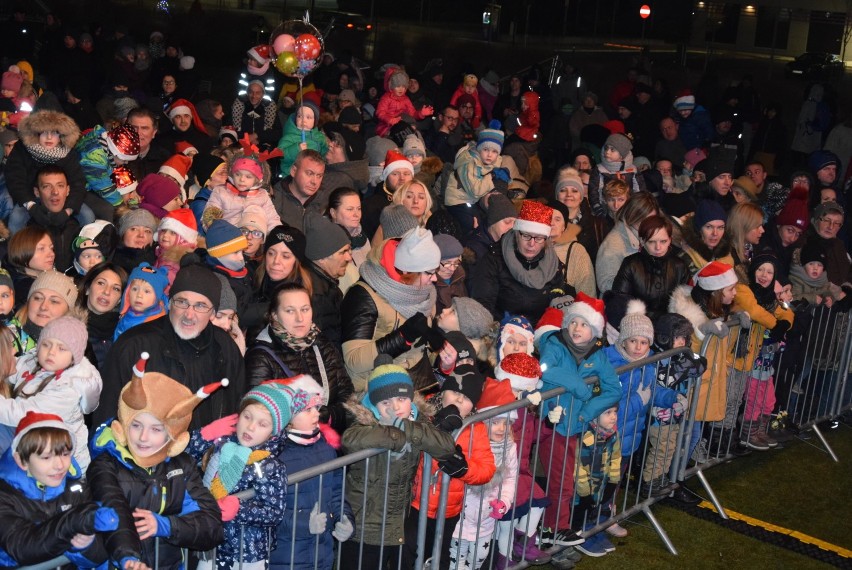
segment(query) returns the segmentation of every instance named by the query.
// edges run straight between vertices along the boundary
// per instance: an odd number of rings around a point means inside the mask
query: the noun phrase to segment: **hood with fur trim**
[[[693,331],[699,339],[703,341],[705,335],[699,330],[699,326],[710,320],[709,318],[691,296],[692,287],[685,285],[679,285],[674,291],[671,296],[669,307],[670,312],[679,314],[689,320],[693,327]]]
[[[40,110],[32,113],[21,121],[19,127],[19,136],[25,146],[31,146],[39,143],[39,133],[50,130],[54,130],[59,132],[62,145],[70,149],[74,147],[80,138],[80,129],[72,118],[63,113],[50,110]]]

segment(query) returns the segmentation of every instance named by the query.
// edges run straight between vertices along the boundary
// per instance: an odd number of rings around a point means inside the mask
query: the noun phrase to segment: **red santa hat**
[[[127,167],[122,165],[114,168],[111,174],[111,179],[116,188],[121,195],[125,195],[137,189],[138,183],[133,174]]]
[[[250,48],[247,52],[248,56],[255,62],[256,62],[258,67],[262,66],[269,63],[271,55],[271,47],[267,44],[261,44]]]
[[[198,154],[198,149],[192,144],[187,141],[180,141],[176,143],[175,148],[176,153],[191,157],[190,153]]]
[[[686,110],[694,110],[696,101],[695,97],[689,88],[680,91],[674,101],[673,106],[677,111]]]
[[[542,384],[541,378],[542,372],[540,365],[537,359],[525,353],[514,353],[506,356],[502,359],[495,369],[495,377],[499,380],[509,380],[510,385],[513,390],[520,391],[531,392],[541,388]],[[477,408],[482,411],[481,401]]]
[[[208,135],[206,128],[200,118],[194,105],[189,101],[185,99],[178,99],[169,107],[166,114],[170,120],[176,116],[182,114],[187,114],[191,115],[193,124],[197,130],[206,136]]]
[[[120,160],[127,161],[131,161],[136,159],[140,151],[140,145],[139,136],[135,129],[126,125],[120,125],[106,133],[106,140],[109,151]]]
[[[595,337],[600,338],[603,334],[606,325],[604,303],[602,300],[591,297],[582,292],[578,292],[574,302],[566,308],[562,324],[562,328],[566,328],[573,318],[578,317],[588,322],[592,329]]]
[[[160,167],[158,171],[161,174],[165,174],[175,179],[182,189],[187,180],[188,173],[192,164],[192,159],[186,155],[180,154],[175,154],[168,158]]]
[[[718,261],[711,261],[699,270],[692,279],[692,283],[697,286],[706,291],[714,291],[735,285],[738,281],[736,274],[732,266]]]
[[[477,404],[477,411],[481,412],[498,407],[514,403],[517,399],[512,391],[513,387],[508,382],[504,382],[491,378],[487,378],[483,387],[483,391]],[[513,410],[507,413],[511,420],[517,418],[517,410]]]
[[[520,212],[514,223],[513,229],[517,231],[536,235],[549,237],[551,232],[551,224],[553,209],[539,202],[531,200],[525,200],[522,204]]]
[[[28,411],[25,416],[21,419],[16,428],[13,440],[11,446],[11,450],[15,452],[23,436],[34,429],[43,428],[51,428],[60,429],[68,432],[71,438],[72,446],[72,450],[76,444],[74,435],[60,416],[54,414],[42,413],[34,411]]]
[[[536,325],[534,333],[534,340],[536,344],[539,342],[541,336],[546,333],[552,331],[557,331],[561,330],[564,313],[562,309],[555,307],[548,307]]]
[[[158,233],[162,230],[169,230],[174,232],[190,245],[196,245],[198,236],[198,229],[195,217],[191,210],[187,208],[179,208],[169,213],[161,219],[154,237],[158,241]]]
[[[400,169],[407,169],[414,175],[414,168],[411,162],[401,153],[397,149],[392,149],[387,152],[385,159],[385,166],[382,175],[382,180],[386,180],[390,173]]]

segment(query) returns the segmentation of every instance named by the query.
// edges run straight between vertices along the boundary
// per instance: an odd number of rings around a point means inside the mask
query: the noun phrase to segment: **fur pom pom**
[[[339,450],[341,448],[342,442],[341,438],[337,431],[329,424],[323,423],[319,423],[319,429],[326,441],[330,445],[336,450]]]
[[[626,309],[625,315],[633,314],[646,315],[646,305],[642,300],[638,299],[631,299],[628,303]]]

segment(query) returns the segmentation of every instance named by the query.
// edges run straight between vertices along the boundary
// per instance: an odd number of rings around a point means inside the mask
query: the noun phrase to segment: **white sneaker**
[[[616,523],[613,525],[606,528],[606,532],[612,536],[618,538],[623,538],[629,535],[628,530]]]

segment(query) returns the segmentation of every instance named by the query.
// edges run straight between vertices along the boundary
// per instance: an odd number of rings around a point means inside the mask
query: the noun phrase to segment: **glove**
[[[417,313],[408,319],[400,326],[398,330],[407,343],[411,345],[421,337],[425,337],[429,334],[430,330],[426,316],[422,313]]]
[[[728,337],[729,329],[725,324],[718,319],[707,321],[698,326],[698,330],[706,336],[709,335],[714,335],[720,338]]]
[[[688,406],[688,401],[686,397],[682,394],[677,394],[676,402],[672,406],[672,410],[677,417],[681,416],[686,410]]]
[[[219,438],[231,435],[235,433],[236,426],[238,419],[238,414],[233,414],[214,421],[207,425],[201,428],[200,433],[201,437],[206,441],[213,441]]]
[[[511,176],[509,170],[506,168],[494,168],[491,172],[493,178],[500,181],[507,183],[511,181]]]
[[[452,477],[457,478],[463,477],[468,472],[468,463],[462,451],[461,446],[457,444],[456,449],[452,456],[442,461],[438,461],[438,465],[440,469]]]
[[[444,333],[435,323],[431,328],[428,328],[426,334],[421,337],[421,342],[426,342],[431,350],[437,354],[442,348],[446,340]]]
[[[601,504],[606,504],[610,502],[615,496],[619,485],[618,483],[608,482],[605,486],[601,498]]]
[[[354,527],[348,516],[343,515],[340,520],[336,522],[331,535],[340,542],[345,542],[351,537],[354,532]]]
[[[778,320],[775,327],[770,330],[769,339],[770,343],[775,343],[783,341],[786,334],[789,330],[791,326],[791,323],[785,320]]]
[[[228,522],[232,520],[236,517],[240,507],[240,501],[235,495],[229,495],[217,500],[217,502],[222,513],[222,522]]]
[[[661,422],[668,422],[671,420],[672,412],[672,408],[658,408],[656,414],[657,419]]]
[[[319,502],[316,502],[310,514],[309,523],[309,532],[315,535],[324,533],[326,529],[328,515],[320,510]]]
[[[491,507],[490,517],[498,520],[502,518],[504,514],[508,511],[508,506],[501,500],[498,499],[488,502]]]
[[[748,313],[744,311],[740,311],[737,315],[739,322],[741,328],[745,330],[751,329],[752,320]]]
[[[541,402],[542,398],[539,391],[533,391],[535,392],[527,393],[526,396],[527,400],[535,406],[538,406]]]
[[[500,179],[492,175],[493,192],[506,196],[508,195],[508,182]]]
[[[650,402],[651,396],[651,390],[650,385],[644,388],[640,386],[637,390],[637,394],[638,394],[642,402],[643,406],[646,406]]]
[[[114,509],[107,507],[99,507],[94,514],[94,530],[97,532],[108,532],[115,531],[118,527],[118,515]]]
[[[596,505],[592,495],[587,495],[585,496],[580,496],[579,498],[578,507],[583,511],[588,513],[592,513],[596,509],[597,505]]]
[[[442,431],[450,433],[460,428],[463,422],[458,407],[454,405],[450,405],[438,411],[433,418],[432,422],[434,426]]]
[[[554,425],[558,424],[563,414],[564,410],[565,409],[561,406],[558,405],[552,409],[548,414],[548,420]]]

